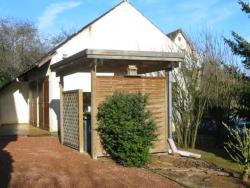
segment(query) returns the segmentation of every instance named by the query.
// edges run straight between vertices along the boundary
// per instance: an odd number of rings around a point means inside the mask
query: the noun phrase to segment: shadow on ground
[[[10,154],[5,148],[9,143],[17,140],[17,137],[15,136],[9,136],[7,137],[0,137],[0,187],[3,188],[7,188],[9,185],[11,178],[11,174],[13,171],[13,167],[12,163],[14,162],[12,157]]]
[[[29,125],[16,125],[12,124],[14,125],[4,125],[0,126],[0,188],[5,188],[9,187],[12,171],[13,173],[13,161],[14,163],[13,157],[9,151],[6,148],[9,143],[17,141],[17,137],[20,136],[43,136],[50,135],[48,131],[45,131]]]

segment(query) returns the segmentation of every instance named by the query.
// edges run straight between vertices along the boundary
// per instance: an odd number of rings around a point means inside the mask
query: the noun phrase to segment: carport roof
[[[124,72],[128,65],[136,65],[138,68],[138,73],[142,74],[143,73],[158,71],[167,69],[171,69],[174,67],[178,66],[178,63],[183,61],[185,55],[181,53],[171,52],[164,52],[142,51],[132,51],[110,50],[90,49],[86,49],[76,54],[64,59],[61,61],[51,66],[51,70],[57,73],[57,75],[66,75],[71,74],[77,72],[90,72],[93,66],[97,65],[98,72]]]

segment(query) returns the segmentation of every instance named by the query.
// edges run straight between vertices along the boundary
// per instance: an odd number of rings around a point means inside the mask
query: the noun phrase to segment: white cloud
[[[53,25],[54,21],[58,15],[59,14],[66,10],[74,8],[80,6],[82,2],[78,1],[66,1],[68,2],[56,3],[49,5],[43,13],[38,19],[38,26],[40,30],[46,29]]]

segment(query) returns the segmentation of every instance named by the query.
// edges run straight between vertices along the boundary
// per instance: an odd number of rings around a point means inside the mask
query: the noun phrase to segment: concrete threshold
[[[6,125],[0,126],[0,136],[49,136],[51,135],[49,131],[43,130],[36,127],[34,127],[30,125],[25,125],[21,124],[23,125]]]

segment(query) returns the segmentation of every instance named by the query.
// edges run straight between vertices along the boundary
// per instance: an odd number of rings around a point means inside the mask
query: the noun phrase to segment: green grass
[[[236,163],[229,159],[227,154],[226,153],[223,149],[214,149],[209,151],[205,151],[196,149],[191,151],[196,152],[200,154],[201,154],[201,160],[203,160],[205,161],[213,164],[220,168],[222,168],[228,171],[236,173],[239,175],[242,174],[243,170],[243,166]]]

